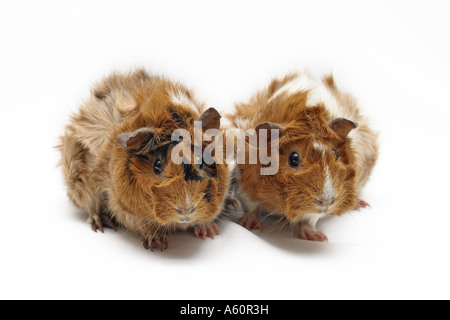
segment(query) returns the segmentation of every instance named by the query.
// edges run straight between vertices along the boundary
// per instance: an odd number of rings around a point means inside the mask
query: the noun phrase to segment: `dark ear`
[[[332,120],[329,124],[330,128],[334,131],[339,135],[345,137],[349,134],[349,132],[358,127],[358,123],[348,120],[344,118],[339,118]]]
[[[278,130],[279,132],[279,137],[282,137],[285,133],[284,129],[281,126],[281,125],[269,122],[264,123],[260,124],[256,127],[256,133],[259,137],[260,131],[261,130],[267,130],[267,139],[268,141],[272,141],[275,137],[272,136],[271,131],[274,130]]]
[[[215,129],[219,130],[220,126],[220,122],[221,116],[218,111],[214,108],[210,108],[204,112],[197,121],[201,121],[202,123],[202,127],[203,131],[206,131],[210,129]]]
[[[118,140],[121,145],[126,148],[132,150],[139,151],[150,142],[154,135],[153,131],[148,128],[143,128],[131,133],[123,133],[118,135]]]

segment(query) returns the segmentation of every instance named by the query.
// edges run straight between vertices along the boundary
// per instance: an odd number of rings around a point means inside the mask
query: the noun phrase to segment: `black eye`
[[[338,151],[334,148],[332,148],[332,151],[335,156],[335,160],[336,162],[339,158],[339,154]]]
[[[155,160],[153,167],[154,173],[157,174],[161,174],[162,172],[162,164],[161,160]]]
[[[299,167],[300,163],[300,158],[298,153],[296,152],[292,152],[289,157],[289,165],[294,168],[295,168]]]

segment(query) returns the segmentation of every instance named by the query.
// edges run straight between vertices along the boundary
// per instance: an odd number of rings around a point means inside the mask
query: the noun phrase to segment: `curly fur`
[[[145,241],[157,238],[167,232],[211,223],[219,214],[228,191],[229,171],[226,164],[203,169],[193,165],[189,168],[190,172],[199,175],[199,179],[187,179],[183,165],[176,165],[170,161],[170,155],[173,145],[169,140],[174,129],[183,128],[193,132],[193,122],[199,118],[205,108],[184,86],[161,77],[151,76],[142,69],[129,74],[114,74],[108,77],[95,86],[88,101],[82,105],[78,113],[73,116],[62,137],[59,148],[61,152],[61,164],[70,200],[78,207],[88,211],[91,223],[94,218],[108,217],[129,230],[139,233]],[[124,147],[118,140],[119,135],[140,130],[151,132],[151,135],[137,136],[141,139],[151,136],[151,141],[145,140],[139,151]],[[196,208],[195,212],[189,217],[189,223],[182,221],[177,209],[189,209]],[[153,173],[153,164],[156,159],[160,159],[164,168],[161,174]]]
[[[274,79],[269,87],[253,96],[248,103],[240,103],[236,105],[236,112],[229,117],[234,127],[245,130],[257,128],[259,124],[268,122],[276,124],[285,133],[279,138],[280,154],[280,167],[277,174],[270,176],[259,175],[261,164],[254,165],[244,164],[237,166],[238,188],[241,193],[239,197],[247,214],[258,210],[281,214],[293,223],[309,223],[311,216],[340,215],[355,208],[361,189],[367,181],[378,157],[377,134],[369,127],[367,119],[362,116],[354,98],[348,94],[337,89],[332,76],[325,77],[321,80],[317,80],[308,73],[288,75],[282,79]],[[289,155],[294,151],[299,153],[302,162],[299,168],[289,167]],[[323,197],[326,189],[331,194],[325,197],[335,198],[324,214],[324,208],[318,204]],[[337,118],[345,118],[358,123],[358,128],[351,131],[345,127],[352,122]],[[336,150],[339,157],[336,162]]]

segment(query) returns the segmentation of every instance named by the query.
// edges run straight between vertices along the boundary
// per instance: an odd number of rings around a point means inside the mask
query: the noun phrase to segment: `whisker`
[[[259,222],[261,223],[267,219],[267,218],[278,215],[279,211],[279,210],[283,208],[283,206],[281,206],[277,208],[276,209],[269,213],[266,213],[265,217],[263,217],[263,219]]]
[[[280,230],[286,225],[286,221],[284,217],[285,216],[281,216],[273,225],[268,231],[268,233],[271,233],[276,230]]]

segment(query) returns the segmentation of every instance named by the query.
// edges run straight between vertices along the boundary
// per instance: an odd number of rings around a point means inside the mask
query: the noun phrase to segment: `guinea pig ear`
[[[358,123],[349,120],[344,118],[339,118],[332,120],[329,124],[330,128],[334,131],[339,135],[345,137],[354,129],[358,128]]]
[[[121,145],[127,149],[139,151],[146,145],[150,142],[154,135],[153,131],[148,128],[143,128],[131,133],[123,133],[118,135],[118,140]]]
[[[279,132],[279,136],[277,137],[282,137],[285,133],[284,128],[281,127],[281,125],[269,122],[264,123],[260,124],[255,129],[258,136],[259,136],[260,130],[265,129],[263,130],[267,130],[267,140],[270,141],[274,140],[275,137],[271,134],[272,129],[273,130],[278,130]]]
[[[220,122],[221,116],[218,111],[214,108],[209,108],[203,113],[197,121],[203,122],[202,123],[202,128],[204,132],[210,129],[215,129],[219,130],[220,126]]]

